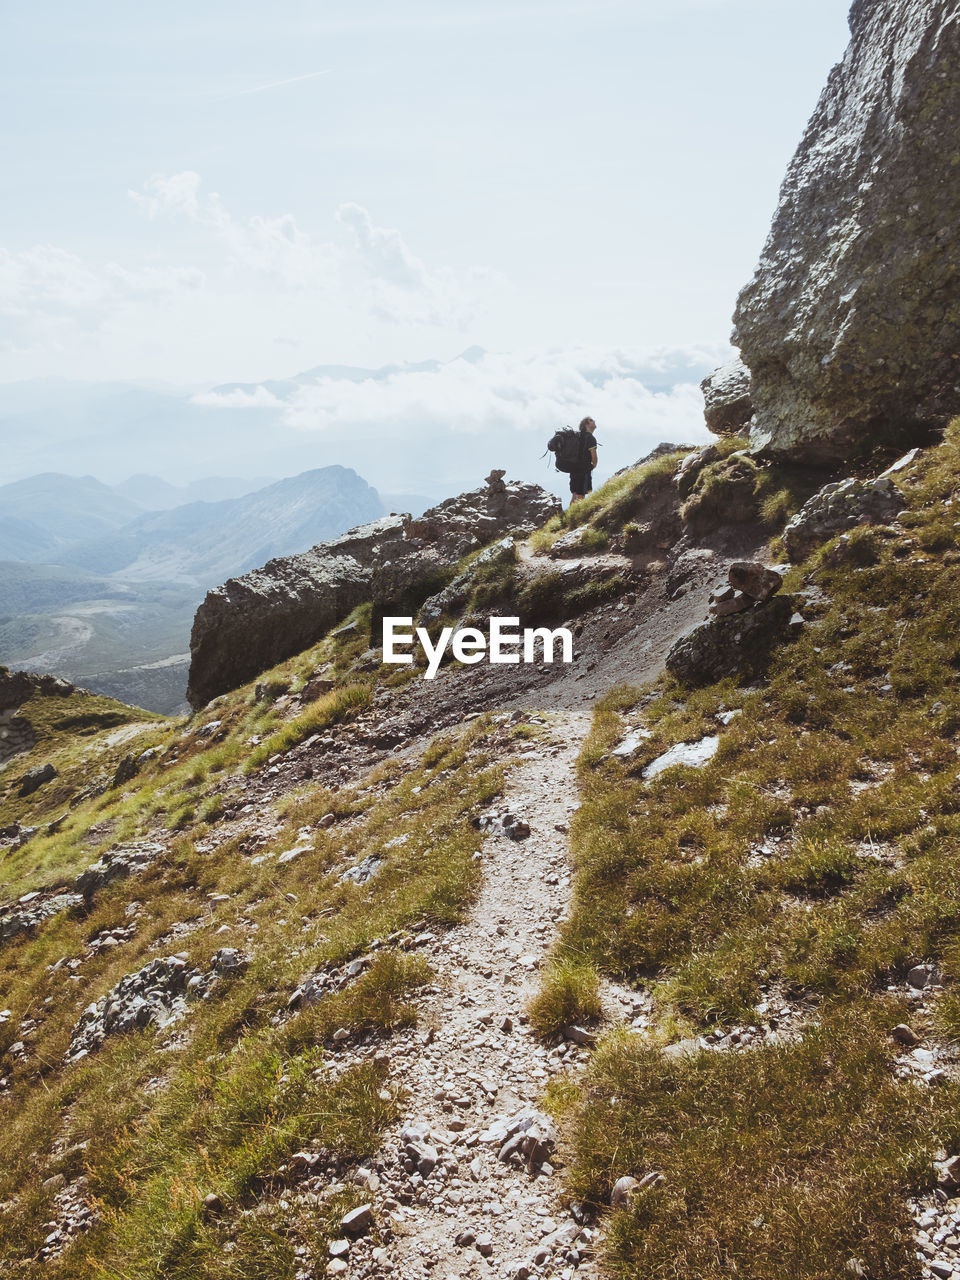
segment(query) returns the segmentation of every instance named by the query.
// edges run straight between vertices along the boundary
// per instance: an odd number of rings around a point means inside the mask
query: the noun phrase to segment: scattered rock
[[[339,876],[338,883],[350,882],[359,885],[365,884],[377,874],[383,864],[383,859],[375,855],[370,854],[358,864],[349,868]]]
[[[597,1039],[596,1033],[576,1025],[572,1025],[565,1028],[563,1035],[565,1041],[587,1047],[595,1046]]]
[[[728,580],[734,590],[744,593],[754,601],[762,602],[780,590],[783,580],[781,573],[756,561],[736,561],[731,563],[728,569]]]
[[[928,964],[921,964],[911,968],[907,975],[907,982],[914,990],[921,990],[935,983],[937,971],[935,966]]]
[[[960,1190],[960,1156],[954,1155],[937,1164],[938,1181],[940,1186],[946,1190],[953,1192]]]
[[[621,759],[629,759],[635,754],[642,744],[652,736],[651,731],[641,727],[637,727],[626,734],[610,753],[613,757]]]
[[[629,1175],[619,1178],[612,1188],[610,1202],[612,1208],[616,1209],[628,1205],[635,1191],[641,1186],[639,1180]]]
[[[371,1204],[364,1204],[348,1212],[341,1220],[341,1228],[346,1235],[355,1237],[365,1235],[373,1224],[373,1208]]]
[[[646,766],[642,771],[642,777],[650,779],[667,769],[679,765],[697,768],[702,767],[713,757],[719,745],[719,737],[715,735],[708,735],[698,741],[677,743]]]
[[[336,683],[331,679],[314,675],[306,684],[300,694],[301,702],[311,702],[332,691]]]
[[[922,1039],[912,1028],[905,1024],[899,1024],[892,1029],[890,1034],[897,1043],[912,1048],[920,1044]]]

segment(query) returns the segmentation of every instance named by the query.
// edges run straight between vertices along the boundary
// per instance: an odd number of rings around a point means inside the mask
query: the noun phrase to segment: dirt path
[[[495,823],[508,814],[529,822],[530,836],[516,841],[498,829],[490,833],[483,848],[484,878],[480,897],[468,920],[432,945],[437,991],[421,1003],[421,1024],[415,1036],[397,1038],[390,1044],[391,1074],[401,1080],[410,1100],[402,1125],[389,1136],[380,1154],[381,1180],[377,1199],[394,1232],[394,1239],[370,1261],[374,1270],[413,1280],[418,1277],[522,1276],[538,1264],[541,1276],[574,1275],[570,1251],[587,1243],[566,1208],[549,1162],[530,1173],[521,1162],[505,1163],[499,1157],[504,1137],[492,1142],[488,1131],[495,1122],[536,1110],[550,1074],[582,1059],[584,1050],[572,1045],[548,1052],[531,1033],[522,1010],[538,984],[538,970],[570,898],[566,827],[577,804],[574,763],[590,722],[590,707],[549,715],[549,737],[531,746],[508,775],[505,798],[489,813]],[[349,1272],[363,1275],[362,1251],[352,1250]],[[577,1275],[595,1274],[585,1261]]]

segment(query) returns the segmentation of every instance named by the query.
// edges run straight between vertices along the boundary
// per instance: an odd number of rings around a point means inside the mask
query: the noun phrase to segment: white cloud
[[[459,272],[447,267],[430,268],[412,252],[397,229],[377,226],[366,209],[354,203],[344,203],[337,211],[338,220],[353,231],[360,265],[365,275],[371,314],[379,319],[394,323],[453,327],[461,331],[473,320],[490,297],[507,286],[507,281],[501,274],[482,267],[471,267]]]
[[[128,191],[130,199],[151,221],[167,216],[183,218],[208,231],[226,253],[232,278],[251,273],[268,278],[274,286],[291,292],[320,291],[320,302],[356,309],[357,275],[363,283],[365,309],[372,318],[394,324],[462,327],[473,318],[492,290],[502,287],[503,278],[481,267],[458,272],[446,267],[431,268],[412,252],[398,229],[376,226],[368,210],[354,203],[343,203],[336,212],[337,220],[353,232],[352,247],[316,239],[301,228],[293,215],[237,217],[229,211],[216,192],[203,193],[200,175],[190,170],[169,175],[155,174],[144,183],[142,191]]]
[[[422,437],[455,434],[498,434],[502,432],[547,435],[563,424],[575,425],[586,413],[595,418],[605,438],[705,439],[699,379],[727,355],[722,347],[637,351],[579,348],[521,353],[472,353],[431,370],[402,369],[356,381],[327,376],[298,388],[282,401],[262,387],[205,394],[198,402],[221,408],[277,407],[282,423],[305,432],[374,437],[388,431]]]
[[[362,259],[367,265],[371,275],[404,290],[421,291],[429,288],[430,282],[425,266],[408,248],[398,230],[374,226],[367,210],[356,203],[344,203],[337,210],[337,219],[354,230]]]
[[[39,349],[62,350],[70,343],[71,334],[94,332],[121,309],[145,301],[151,304],[198,290],[204,283],[202,271],[172,266],[148,266],[128,267],[112,262],[93,264],[56,246],[41,243],[16,253],[0,247],[0,335],[12,351],[23,352]]]
[[[228,391],[212,391],[195,394],[191,399],[193,404],[220,409],[272,408],[280,410],[284,409],[284,402],[264,386],[256,386],[251,390],[243,388],[235,388]]]
[[[182,217],[210,231],[215,239],[227,252],[227,266],[230,273],[253,272],[267,277],[282,288],[297,291],[333,285],[338,266],[338,256],[333,245],[315,242],[298,225],[293,215],[236,217],[227,210],[217,192],[201,193],[201,176],[191,170],[170,175],[155,174],[144,183],[142,192],[128,190],[129,199],[152,221],[165,216]]]

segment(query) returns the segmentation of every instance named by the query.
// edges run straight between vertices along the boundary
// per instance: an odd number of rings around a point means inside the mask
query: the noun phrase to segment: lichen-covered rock
[[[188,699],[195,709],[314,643],[357,605],[369,599],[384,602],[454,566],[463,555],[509,533],[529,533],[562,509],[558,498],[536,485],[507,481],[500,492],[488,486],[448,499],[413,521],[408,515],[384,517],[298,555],[276,559],[209,592],[194,617]]]
[[[30,796],[57,776],[57,771],[52,763],[48,762],[32,768],[25,773],[20,780],[18,794],[22,798]]]
[[[796,563],[805,559],[815,547],[838,533],[863,523],[884,523],[894,518],[906,506],[902,494],[889,477],[882,476],[874,480],[863,481],[851,478],[829,484],[818,491],[787,524],[782,535],[782,541],[791,560]]]
[[[778,595],[745,611],[726,616],[712,617],[688,630],[678,638],[667,655],[665,665],[670,674],[686,683],[697,685],[707,683],[744,672],[757,672],[763,668],[772,649],[792,631],[799,630],[803,624],[801,616],[794,612],[795,604],[791,596]]]
[[[190,968],[182,955],[155,958],[135,972],[127,974],[104,996],[87,1007],[74,1028],[66,1058],[68,1063],[77,1061],[100,1047],[107,1036],[150,1026],[162,1029],[180,1019],[187,1010],[189,1000],[209,998],[217,979],[241,974],[248,966],[251,957],[234,948],[222,948],[212,955],[209,969],[205,972]]]
[[[39,892],[36,896],[31,895],[14,905],[0,905],[0,942],[5,942],[29,932],[49,918],[83,902],[82,894],[66,892],[54,893],[45,896]]]
[[[735,435],[744,434],[753,414],[750,371],[739,357],[717,369],[700,383],[704,398],[704,417],[708,429],[717,435]]]
[[[96,861],[79,874],[74,883],[75,888],[88,903],[106,884],[140,873],[164,852],[164,846],[156,842],[143,841],[130,843],[107,851]]]
[[[74,1062],[100,1047],[108,1035],[153,1026],[163,1028],[180,1018],[186,1010],[187,983],[194,973],[181,956],[154,958],[139,970],[126,975],[104,996],[87,1007],[74,1029],[66,1056],[66,1062]]]
[[[751,443],[771,453],[810,460],[842,457],[851,443],[879,422],[940,422],[960,409],[960,169],[955,142],[960,109],[960,29],[954,0],[856,0],[850,12],[851,41],[842,62],[834,68],[785,178],[775,218],[753,281],[740,293],[733,337],[751,371],[754,408]]]

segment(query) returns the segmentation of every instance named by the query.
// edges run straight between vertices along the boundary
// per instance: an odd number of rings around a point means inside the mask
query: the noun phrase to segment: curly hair
[[[596,427],[595,421],[590,417],[586,417],[579,423],[579,430],[582,432],[589,432]]]

